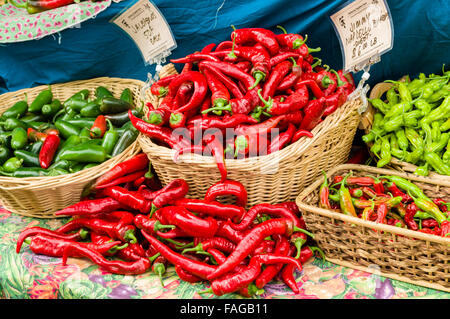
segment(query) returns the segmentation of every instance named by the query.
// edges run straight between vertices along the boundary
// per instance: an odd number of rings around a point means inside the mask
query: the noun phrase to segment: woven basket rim
[[[446,238],[411,230],[383,224],[379,224],[375,222],[363,220],[357,217],[349,216],[344,214],[321,208],[303,202],[303,200],[323,183],[324,177],[323,176],[318,178],[315,182],[301,192],[296,199],[296,203],[300,210],[303,210],[331,218],[340,220],[360,226],[404,236],[417,238],[436,243],[450,245],[450,238]],[[356,164],[342,164],[326,172],[326,176],[331,176],[337,172],[345,170],[364,171],[374,174],[389,175],[394,175],[405,178],[409,180],[414,179],[421,182],[440,185],[435,179],[419,176],[413,176],[394,170],[378,168]]]
[[[359,97],[348,101],[335,112],[327,117],[312,130],[313,138],[304,137],[282,149],[267,155],[258,156],[241,159],[224,159],[225,163],[228,168],[235,168],[242,170],[246,167],[250,169],[254,169],[256,163],[264,162],[265,163],[274,159],[281,160],[287,158],[291,158],[294,154],[299,155],[303,154],[314,141],[318,139],[327,132],[339,125],[343,119],[349,116],[354,108],[361,103],[361,99]],[[147,136],[141,134],[138,139],[141,145],[144,143],[150,146],[158,156],[173,159],[176,151],[166,146],[157,145]],[[179,156],[178,161],[186,163],[193,163],[204,166],[215,166],[216,164],[213,157],[193,153],[189,154],[184,154]]]
[[[52,176],[30,177],[23,178],[15,177],[0,176],[0,189],[11,190],[23,188],[37,188],[41,187],[48,188],[55,186],[55,184],[68,183],[86,176],[90,178],[97,177],[107,171],[112,163],[122,155],[127,153],[134,149],[140,149],[138,139],[141,134],[139,133],[135,141],[121,153],[93,167],[76,172],[62,175]],[[113,77],[98,77],[95,78],[50,84],[51,87],[80,86],[87,84],[94,83],[97,85],[103,85],[108,82],[121,83],[127,82],[136,83],[141,89],[146,84],[142,80]],[[23,94],[31,90],[40,90],[48,87],[48,85],[41,85],[30,88],[26,88],[0,95],[0,99],[9,98]],[[5,186],[5,184],[13,184],[16,186]],[[140,96],[138,100],[143,100]]]

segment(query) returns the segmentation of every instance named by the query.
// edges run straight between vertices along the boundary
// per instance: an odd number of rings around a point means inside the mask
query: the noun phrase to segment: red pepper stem
[[[186,249],[186,247],[190,247],[193,246],[193,242],[190,242],[186,244],[181,243],[175,240],[168,238],[164,238],[164,240],[175,245],[177,249]]]
[[[134,233],[134,232],[135,231],[130,229],[125,232],[124,238],[125,240],[129,240],[129,242],[135,244],[133,243],[137,243],[137,239]]]
[[[228,104],[228,105],[222,107],[216,106],[205,110],[200,113],[205,114],[206,114],[212,111],[214,112],[217,111],[227,111],[231,112],[231,105]]]
[[[287,34],[287,32],[285,28],[279,25],[277,25],[277,28],[281,29],[284,33],[285,34]]]
[[[307,241],[302,238],[297,238],[294,242],[294,244],[297,250],[297,253],[295,257],[293,258],[298,259],[300,258],[302,245]]]
[[[117,245],[108,250],[108,253],[114,254],[115,253],[119,250],[126,249],[124,248],[128,247],[128,243],[124,243],[123,245],[119,246],[117,246]]]
[[[237,35],[233,34],[233,38],[231,51],[230,52],[227,56],[232,59],[236,59],[237,57],[234,52],[235,44],[235,40],[236,36]]]
[[[296,232],[301,232],[309,236],[314,239],[314,234],[313,234],[310,232],[304,229],[300,228],[296,226],[293,226],[293,231]]]
[[[162,275],[165,273],[166,269],[163,263],[155,263],[153,266],[153,271],[158,275],[160,282],[162,286],[163,288],[164,286]]]
[[[148,258],[150,261],[150,262],[154,263],[152,262],[161,255],[159,251],[158,253],[157,253],[154,255]]]
[[[264,73],[260,71],[255,71],[253,74],[253,78],[254,76],[255,80],[254,84],[250,87],[249,86],[248,90],[251,90],[257,86],[261,80],[264,80],[266,76],[265,73]]]
[[[260,99],[264,104],[264,109],[266,108],[270,108],[273,104],[273,100],[270,96],[267,102],[263,97],[261,93],[262,89],[259,89],[257,92]]]
[[[315,63],[311,65],[311,67],[313,70],[316,66],[321,65],[322,61],[323,60],[319,58],[315,58],[313,59],[317,61]]]
[[[314,246],[311,246],[310,248],[313,253],[317,252],[319,253],[321,257],[323,262],[325,262],[325,255],[323,251],[318,247]]]
[[[308,53],[316,52],[320,52],[321,50],[321,48],[319,47],[315,48],[308,48]]]
[[[198,294],[213,293],[213,291],[211,287],[197,292]]]
[[[185,254],[185,253],[189,252],[204,253],[202,252],[207,253],[203,250],[201,242],[198,245],[192,248],[187,248],[182,251],[181,254]]]
[[[346,83],[343,81],[341,79],[339,75],[335,70],[331,69],[330,72],[336,75],[337,81],[337,86],[340,87],[344,86]]]
[[[303,38],[303,40],[299,40],[301,39],[299,38],[293,41],[292,46],[293,49],[297,49],[298,48],[304,44],[306,43],[308,36],[306,33],[304,40]]]

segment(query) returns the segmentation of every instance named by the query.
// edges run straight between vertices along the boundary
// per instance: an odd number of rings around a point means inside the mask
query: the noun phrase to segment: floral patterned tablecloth
[[[173,267],[169,267],[163,278],[164,288],[160,282],[158,276],[150,272],[136,276],[115,275],[103,271],[86,259],[69,258],[67,266],[62,266],[61,259],[33,254],[25,243],[19,255],[15,251],[16,238],[24,227],[38,226],[55,229],[64,223],[67,219],[39,219],[20,216],[0,208],[0,298],[13,299],[156,299],[182,299],[215,298],[210,294],[197,294],[208,287],[204,283],[191,284],[180,280],[176,274]],[[300,294],[295,295],[282,282],[273,281],[265,287],[265,292],[254,298],[279,299],[407,299],[413,298],[450,299],[450,294],[444,292],[417,286],[340,266],[315,258],[306,263],[301,273],[296,272]],[[236,294],[220,296],[220,298],[243,298]]]

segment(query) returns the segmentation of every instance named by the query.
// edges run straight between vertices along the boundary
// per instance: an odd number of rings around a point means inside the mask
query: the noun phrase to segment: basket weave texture
[[[30,217],[45,218],[56,218],[53,212],[78,202],[84,189],[97,178],[109,170],[115,165],[131,157],[141,151],[137,140],[120,154],[94,167],[70,174],[56,176],[17,178],[0,176],[0,200],[4,208],[14,213]],[[131,79],[101,77],[92,79],[51,85],[53,97],[63,101],[82,89],[88,89],[92,97],[98,85],[104,86],[110,90],[114,96],[120,96],[123,89],[128,88],[132,91],[135,105],[140,105],[142,101],[141,92],[144,82]],[[6,93],[0,96],[0,113],[18,101],[23,99],[26,92],[29,102],[48,86],[44,85],[32,88]]]
[[[264,202],[273,204],[285,201],[294,201],[298,193],[317,178],[323,170],[327,170],[345,162],[348,157],[360,118],[358,110],[362,104],[359,98],[346,103],[313,129],[314,138],[303,137],[296,142],[281,150],[268,155],[244,159],[226,159],[225,163],[228,171],[228,178],[239,181],[246,187],[248,194],[248,207]],[[188,182],[190,189],[188,196],[194,198],[203,198],[208,188],[215,183],[220,182],[220,175],[216,163],[212,157],[195,154],[186,154],[180,156],[176,164],[173,160],[175,151],[167,147],[158,145],[142,134],[137,138],[143,151],[147,155],[164,186],[175,178],[183,178]],[[223,203],[233,203],[233,198],[220,198]],[[159,105],[158,97],[152,96],[151,102],[155,105]],[[167,69],[173,72],[164,72],[166,76],[174,73],[169,63]]]
[[[372,127],[373,120],[376,110],[369,101],[368,103],[368,107],[365,113],[362,114],[361,119],[360,127],[359,128],[364,130],[365,134],[369,133]],[[392,156],[390,163],[385,167],[405,172],[413,172],[417,169],[416,165],[400,160]],[[382,82],[375,85],[371,91],[369,97],[370,99],[381,98],[385,92],[386,92],[395,84]],[[441,175],[433,171],[430,171],[428,176],[434,178],[438,178],[446,180],[448,186],[450,187],[450,176]],[[379,159],[370,151],[370,147],[374,144],[372,142],[367,144],[368,149],[371,156],[376,162]],[[404,81],[404,76],[403,78],[399,81]]]
[[[328,261],[347,267],[422,286],[450,292],[450,238],[446,238],[388,225],[380,224],[318,207],[319,199],[319,189],[324,180],[322,176],[300,194],[296,201],[308,228],[314,234],[316,243],[324,252]],[[344,175],[350,172],[355,176],[373,175],[371,176],[390,175],[400,176],[409,180],[417,185],[431,198],[441,197],[450,200],[450,188],[442,185],[439,179],[426,178],[393,170],[383,169],[360,165],[345,164],[337,167],[326,173],[330,183],[335,175]]]

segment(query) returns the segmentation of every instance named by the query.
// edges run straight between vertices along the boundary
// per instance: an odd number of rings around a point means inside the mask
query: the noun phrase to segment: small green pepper
[[[102,144],[101,144],[104,148],[107,154],[111,155],[116,144],[119,138],[119,133],[115,130],[113,125],[109,119],[106,120],[109,126],[109,129],[105,133],[102,140]]]
[[[49,117],[53,117],[62,107],[61,101],[58,99],[54,99],[51,103],[43,105],[42,108],[41,112],[44,116]]]
[[[17,127],[12,131],[11,138],[11,146],[14,150],[18,150],[24,148],[26,145],[28,141],[27,131],[21,127]]]
[[[4,122],[0,122],[0,123],[6,131],[11,131],[18,127],[20,127],[26,130],[28,128],[28,124],[25,122],[24,122],[21,120],[13,118],[7,118]]]
[[[444,123],[443,122],[439,128],[441,132],[444,132],[450,130],[450,116]]]
[[[23,117],[20,118],[21,121],[26,123],[33,122],[41,122],[46,121],[46,118],[41,114],[26,113]]]
[[[81,163],[99,163],[103,162],[107,159],[107,155],[105,149],[101,145],[97,145],[92,143],[82,143],[77,145],[70,147],[62,151],[60,158],[66,160],[73,161]]]
[[[384,118],[382,113],[378,112],[376,112],[373,119],[371,131],[369,133],[362,136],[362,140],[366,143],[368,143],[374,141],[376,137],[381,136],[384,132],[384,130],[380,127],[382,127],[383,121]]]
[[[56,154],[54,160],[55,163],[60,160],[60,156],[64,149],[77,145],[81,143],[81,138],[77,135],[72,135],[61,144],[59,149]]]
[[[28,112],[33,113],[40,113],[43,106],[43,105],[51,103],[53,96],[50,85],[49,88],[44,90],[39,93],[29,106],[28,108]]]
[[[39,155],[28,151],[22,150],[18,150],[14,151],[14,156],[22,160],[23,166],[28,167],[39,167],[40,165],[39,159]]]
[[[77,127],[81,129],[88,127],[86,128],[91,128],[95,121],[95,118],[86,118],[82,117],[84,118],[74,119],[68,120],[67,122]]]
[[[444,99],[444,100],[440,105],[440,106],[434,109],[420,120],[420,123],[431,123],[442,119],[446,119],[448,118],[448,114],[450,114],[450,95]]]
[[[450,166],[445,164],[443,161],[436,153],[432,152],[425,152],[424,157],[424,158],[434,170],[438,173],[442,175],[450,175]]]
[[[65,108],[64,111],[63,115],[60,119],[60,120],[67,121],[74,118],[78,114],[74,109],[70,108]]]
[[[80,111],[80,115],[83,117],[96,117],[101,114],[100,107],[97,103],[92,103],[81,109]]]
[[[422,165],[419,166],[415,169],[414,174],[421,176],[428,176],[429,174],[429,165],[427,162]]]
[[[28,109],[28,105],[26,101],[22,100],[17,102],[12,106],[5,111],[3,112],[2,117],[7,118],[19,118],[26,114],[26,113]]]
[[[2,146],[0,146],[0,165],[2,165],[11,157],[11,153],[9,148]]]
[[[448,142],[450,138],[450,133],[442,133],[439,139],[439,140],[436,141],[425,147],[425,151],[430,152],[434,152],[439,153],[446,147]]]
[[[91,132],[89,128],[85,127],[80,131],[79,135],[82,141],[88,140],[91,139]]]
[[[134,127],[130,127],[132,128],[127,129],[119,138],[111,154],[112,158],[113,157],[121,153],[133,143],[136,139],[139,134],[139,133]]]
[[[10,173],[14,172],[16,170],[22,166],[22,162],[24,162],[16,157],[11,157],[2,165],[3,171]]]
[[[12,172],[6,172],[0,171],[0,174],[12,177],[20,178],[35,177],[47,176],[48,174],[47,170],[43,169],[39,167],[21,167]]]
[[[405,134],[405,131],[402,129],[398,129],[400,130],[395,131],[395,135],[397,139],[398,143],[400,149],[405,151],[407,150],[409,146],[409,142]]]
[[[375,98],[377,99],[368,99],[372,106],[384,114],[386,114],[389,110],[389,105],[384,102],[379,98]]]
[[[100,106],[100,110],[102,114],[120,113],[126,111],[127,111],[132,108],[131,104],[123,100],[117,99],[113,97],[104,97]]]
[[[88,89],[83,89],[72,95],[71,97],[64,101],[64,106],[66,106],[71,103],[72,100],[76,99],[80,100],[79,99],[85,100],[88,98],[89,94],[90,93]]]
[[[10,147],[11,137],[11,133],[13,132],[2,132],[4,133],[0,133],[0,145],[7,147]]]
[[[71,168],[70,167],[74,165],[74,162],[73,162],[66,160],[59,160],[57,161],[56,161],[48,168],[49,170],[54,169],[63,169],[67,170]]]
[[[125,88],[122,92],[120,98],[122,100],[132,105],[133,103],[133,96],[131,90],[129,88]]]
[[[390,148],[390,142],[388,138],[389,137],[381,137],[380,158],[377,163],[377,167],[383,167],[388,164],[391,160],[392,158]]]
[[[72,99],[64,103],[65,108],[70,108],[77,112],[77,113],[81,111],[80,110],[90,103],[92,103],[84,99],[78,99],[74,98],[76,99]]]
[[[395,87],[391,87],[386,93],[386,98],[388,102],[389,106],[392,106],[398,103],[399,101],[399,97],[395,89]]]
[[[107,88],[103,86],[100,86],[96,88],[95,92],[95,96],[99,102],[100,101],[104,98],[107,97],[113,97],[113,95]]]
[[[55,125],[62,137],[63,137],[66,139],[73,135],[79,135],[81,130],[77,127],[76,126],[71,124],[66,121],[62,120],[57,120],[55,123]]]

